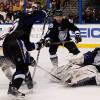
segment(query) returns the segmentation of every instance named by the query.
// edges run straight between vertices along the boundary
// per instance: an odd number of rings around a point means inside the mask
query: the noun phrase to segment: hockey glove
[[[44,41],[46,41],[44,39],[40,39],[40,41],[35,44],[35,48],[36,50],[40,50],[44,45]]]
[[[45,41],[44,39],[40,39],[40,41],[39,42],[43,45]]]
[[[76,43],[78,43],[82,41],[82,39],[80,33],[76,33],[75,40]]]
[[[44,45],[45,47],[49,47],[51,43],[51,42],[50,38],[46,38],[45,41]]]
[[[41,42],[37,42],[35,45],[35,49],[38,50],[39,50],[43,47],[42,46]]]
[[[36,64],[36,62],[34,58],[32,57],[30,57],[31,66],[34,67]]]

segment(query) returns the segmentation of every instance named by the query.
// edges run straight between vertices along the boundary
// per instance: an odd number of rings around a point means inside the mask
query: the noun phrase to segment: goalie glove
[[[82,41],[82,39],[80,34],[77,30],[77,32],[75,32],[75,42],[78,43]]]

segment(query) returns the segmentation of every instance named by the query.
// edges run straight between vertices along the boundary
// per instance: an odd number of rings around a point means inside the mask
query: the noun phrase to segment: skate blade
[[[11,94],[8,94],[8,96],[10,99],[11,100],[25,100],[25,96],[15,96]]]

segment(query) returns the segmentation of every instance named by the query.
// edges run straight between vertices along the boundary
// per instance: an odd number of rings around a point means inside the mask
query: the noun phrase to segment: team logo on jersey
[[[58,38],[62,41],[64,41],[67,37],[68,29],[67,29],[63,31],[59,31],[59,33]]]

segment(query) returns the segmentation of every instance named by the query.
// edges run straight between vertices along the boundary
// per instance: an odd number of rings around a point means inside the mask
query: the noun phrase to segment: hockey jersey
[[[22,40],[24,42],[27,49],[28,50],[32,50],[33,46],[34,46],[30,41],[30,39],[29,41],[31,31],[33,24],[39,20],[44,21],[45,16],[46,18],[46,13],[42,11],[34,11],[32,14],[26,15],[21,18],[18,22],[18,24],[16,28],[11,34],[7,35],[6,39],[7,41]]]
[[[57,23],[57,21],[55,20],[51,23],[49,27],[49,32],[45,35],[44,39],[45,38],[49,37],[50,38],[52,42],[56,42],[65,41],[66,40],[67,41],[71,40],[70,34],[69,31],[71,31],[76,32],[74,31],[78,32],[77,31],[79,32],[79,30],[75,25],[71,23],[65,18],[63,18],[61,23]]]

